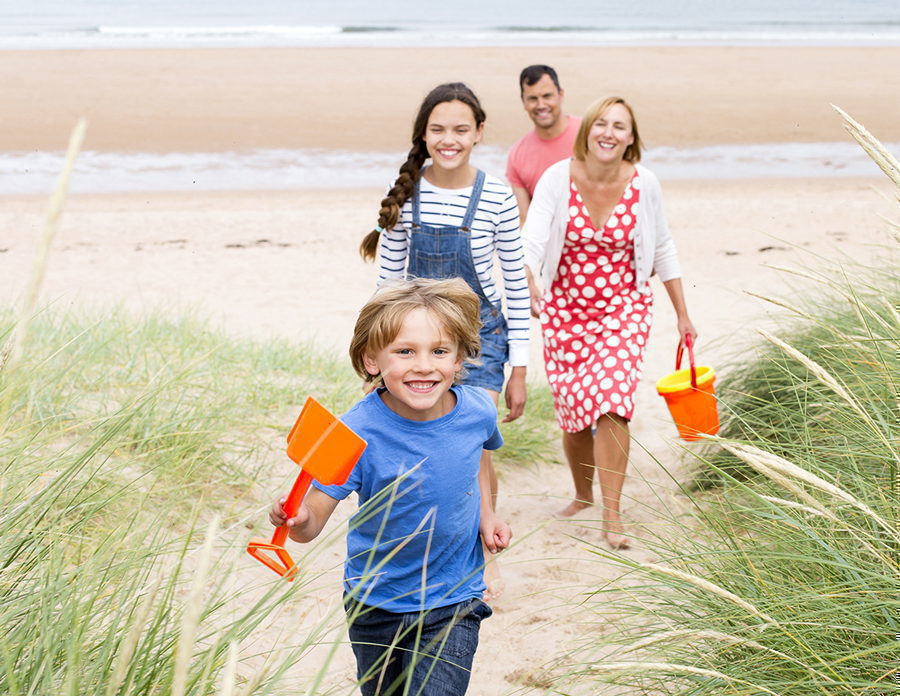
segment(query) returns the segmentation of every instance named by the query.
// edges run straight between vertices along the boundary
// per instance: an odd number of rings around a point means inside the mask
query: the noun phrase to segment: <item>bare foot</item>
[[[571,518],[580,512],[593,506],[593,503],[580,500],[574,500],[565,507],[554,514],[555,518]]]
[[[604,525],[606,540],[612,549],[617,550],[625,550],[631,548],[631,540],[624,534],[624,530],[621,522],[617,520],[613,521],[606,521]]]
[[[611,548],[615,550],[628,550],[631,546],[631,540],[625,535],[618,533],[608,532],[606,535],[606,539]]]

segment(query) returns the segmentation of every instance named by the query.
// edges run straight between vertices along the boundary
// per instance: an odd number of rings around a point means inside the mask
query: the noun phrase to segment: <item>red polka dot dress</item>
[[[640,180],[636,171],[602,229],[594,230],[588,211],[574,183],[570,181],[570,213],[562,254],[555,279],[544,295],[541,316],[546,371],[553,396],[558,425],[566,432],[577,432],[592,426],[602,415],[612,412],[630,421],[634,410],[634,393],[639,380],[651,322],[652,295],[639,293],[636,288],[633,256],[636,217],[640,203]]]

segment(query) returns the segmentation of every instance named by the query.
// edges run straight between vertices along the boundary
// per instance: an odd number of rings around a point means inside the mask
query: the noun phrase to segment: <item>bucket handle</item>
[[[680,369],[685,346],[687,347],[691,378],[691,384],[692,388],[697,389],[697,377],[693,347],[693,339],[690,333],[686,333],[682,339],[680,339],[676,353],[675,368],[676,371]]]

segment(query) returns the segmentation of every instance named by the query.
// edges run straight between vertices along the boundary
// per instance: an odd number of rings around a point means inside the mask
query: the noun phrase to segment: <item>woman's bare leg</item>
[[[607,540],[613,548],[623,549],[630,547],[630,540],[625,536],[621,520],[620,508],[621,496],[627,466],[630,441],[628,425],[627,421],[619,416],[611,414],[606,414],[598,420],[596,434],[594,440],[594,459],[596,463],[600,483],[603,507],[603,522]]]
[[[569,504],[556,514],[560,517],[570,517],[581,511],[593,505],[593,485],[595,466],[594,461],[594,437],[592,433],[592,429],[589,427],[581,431],[574,433],[563,432],[562,440],[563,448],[573,479],[575,490],[574,498]]]

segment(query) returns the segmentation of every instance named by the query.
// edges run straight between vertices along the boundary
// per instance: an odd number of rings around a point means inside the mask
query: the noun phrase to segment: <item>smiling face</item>
[[[423,421],[433,420],[447,414],[456,402],[449,390],[462,363],[459,347],[435,314],[427,309],[420,307],[412,310],[404,317],[397,335],[383,349],[362,355],[365,368],[370,375],[380,375],[386,388],[382,395],[383,402],[393,411],[407,420]]]
[[[459,100],[453,100],[435,105],[429,116],[423,138],[428,154],[432,159],[433,166],[437,169],[449,172],[455,171],[468,167],[470,155],[475,144],[481,140],[484,124],[477,124],[471,107]]]
[[[563,90],[557,87],[550,75],[544,74],[539,80],[532,85],[522,85],[522,101],[525,110],[539,131],[551,131],[557,124],[562,115]]]
[[[615,103],[597,117],[589,127],[586,138],[587,153],[601,162],[620,161],[624,159],[626,149],[634,143],[634,137],[631,114],[622,103]]]

